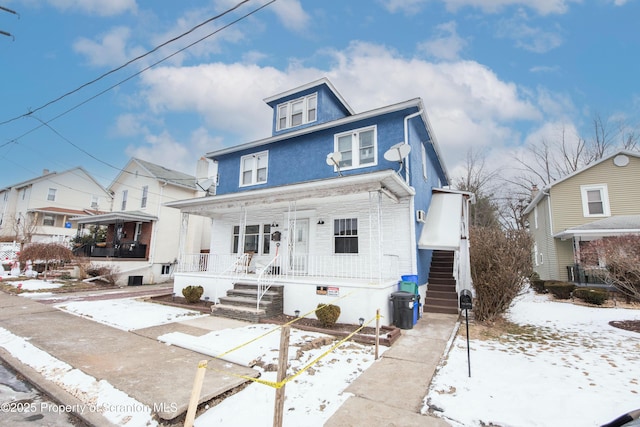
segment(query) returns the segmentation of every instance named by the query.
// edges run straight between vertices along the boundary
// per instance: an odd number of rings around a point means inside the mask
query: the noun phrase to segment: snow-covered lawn
[[[516,300],[509,312],[508,319],[523,327],[516,333],[503,335],[500,339],[485,340],[473,339],[470,343],[471,375],[469,379],[466,338],[464,332],[456,339],[445,363],[434,378],[426,400],[431,407],[455,426],[497,425],[502,426],[599,426],[640,407],[640,334],[608,326],[610,320],[640,320],[640,310],[590,307],[555,301],[546,295],[536,295],[531,292]]]
[[[124,299],[114,299],[94,301],[84,301],[66,302],[54,305],[58,308],[73,314],[78,315],[103,324],[127,331],[138,329],[200,317],[206,316],[197,311],[190,310],[141,301],[131,298]]]
[[[2,283],[7,284],[25,291],[34,291],[39,290],[54,289],[62,287],[64,283],[56,282],[52,282],[43,280],[23,278],[11,276],[0,276],[0,280],[5,279],[13,279],[11,280],[3,280]]]

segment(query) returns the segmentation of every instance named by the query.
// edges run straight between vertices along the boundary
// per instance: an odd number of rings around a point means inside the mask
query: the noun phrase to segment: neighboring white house
[[[218,165],[215,195],[168,203],[190,217],[207,217],[213,221],[210,254],[183,252],[173,285],[177,296],[186,285],[202,285],[205,289],[204,296],[217,303],[215,312],[239,318],[252,318],[270,315],[269,310],[277,304],[285,314],[305,313],[313,310],[319,303],[335,303],[341,307],[340,321],[357,324],[360,318],[370,319],[380,309],[383,324],[391,324],[393,320],[390,298],[404,275],[415,282],[426,310],[458,314],[457,291],[470,288],[467,223],[470,194],[446,190],[449,178],[422,101],[417,98],[359,113],[354,112],[328,79],[324,78],[265,99],[273,111],[271,136],[218,150],[206,156]],[[257,299],[248,297],[250,286],[257,287]],[[283,297],[268,295],[277,289]],[[264,304],[264,298],[274,298]]]
[[[163,206],[165,203],[205,194],[196,185],[196,177],[136,158],[132,158],[109,186],[109,190],[113,196],[113,207],[109,212],[93,215],[85,215],[73,218],[85,230],[80,232],[86,234],[91,226],[104,226],[107,230],[106,242],[97,244],[93,242],[75,250],[76,254],[90,257],[93,263],[114,265],[120,273],[119,284],[143,284],[160,283],[172,279],[180,249],[198,253],[209,248],[210,220],[200,217],[193,217],[188,224],[177,210]],[[180,240],[180,235],[187,236]]]
[[[77,224],[73,217],[111,209],[111,194],[80,166],[63,172],[51,172],[44,170],[41,176],[0,189],[0,237],[23,242],[58,242],[65,243],[76,234]]]

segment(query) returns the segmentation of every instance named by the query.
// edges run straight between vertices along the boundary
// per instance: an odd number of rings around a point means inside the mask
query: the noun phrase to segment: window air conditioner
[[[426,219],[426,214],[424,210],[417,210],[416,215],[417,213],[417,217],[416,219],[419,223],[420,222],[424,223]]]

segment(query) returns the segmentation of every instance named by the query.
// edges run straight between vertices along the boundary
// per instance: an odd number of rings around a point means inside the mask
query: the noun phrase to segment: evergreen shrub
[[[544,288],[556,298],[559,299],[570,299],[573,292],[576,286],[571,283],[559,281],[545,281]]]
[[[185,287],[182,291],[182,293],[187,302],[191,303],[195,303],[199,302],[204,290],[202,286],[190,286]]]
[[[600,305],[607,301],[608,297],[608,293],[605,289],[595,288],[578,288],[573,291],[573,296],[589,304]]]
[[[341,313],[341,310],[339,306],[328,304],[318,304],[318,307],[316,311],[316,316],[323,326],[328,327],[334,326]]]

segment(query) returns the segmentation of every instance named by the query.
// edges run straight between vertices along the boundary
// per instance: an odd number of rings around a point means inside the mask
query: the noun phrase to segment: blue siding
[[[335,177],[337,173],[331,167],[326,164],[326,155],[334,151],[334,135],[340,133],[373,125],[377,125],[378,161],[377,165],[368,167],[342,171],[343,175],[350,175],[390,169],[397,170],[398,166],[397,162],[386,161],[383,156],[384,152],[397,143],[404,140],[404,117],[417,111],[416,107],[404,110],[339,126],[300,136],[277,141],[267,145],[224,155],[214,159],[218,161],[219,184],[217,194],[225,194],[291,184]],[[245,155],[265,151],[269,152],[268,172],[267,183],[245,187],[239,187],[240,171],[240,158]],[[413,149],[412,154],[415,150],[420,158],[420,149]]]
[[[351,115],[347,109],[339,100],[326,84],[321,85],[301,91],[286,97],[282,97],[267,104],[273,108],[272,127],[272,136],[279,135],[289,132],[310,127],[323,123],[339,119]],[[304,97],[317,92],[317,120],[314,122],[277,131],[277,119],[278,111],[277,106],[282,103]]]

